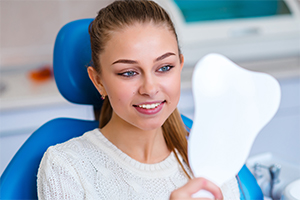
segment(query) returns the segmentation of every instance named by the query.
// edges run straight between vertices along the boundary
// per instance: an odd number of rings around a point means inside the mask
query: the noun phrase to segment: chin
[[[164,123],[164,121],[162,122],[156,122],[158,123],[150,122],[142,122],[142,124],[138,125],[135,126],[142,130],[147,131],[155,130],[156,129],[161,128]]]

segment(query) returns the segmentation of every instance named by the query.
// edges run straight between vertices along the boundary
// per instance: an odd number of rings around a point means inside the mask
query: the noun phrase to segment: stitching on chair
[[[246,200],[246,198],[242,184],[240,179],[238,175],[236,175],[236,178],[238,181],[239,186],[240,190],[241,191],[244,198]]]

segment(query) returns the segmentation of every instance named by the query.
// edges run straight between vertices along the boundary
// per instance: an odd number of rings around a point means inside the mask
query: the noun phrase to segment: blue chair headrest
[[[55,80],[58,88],[63,97],[72,103],[85,104],[93,105],[97,107],[101,107],[102,103],[100,95],[90,80],[88,76],[87,70],[87,66],[91,66],[91,52],[89,32],[88,31],[89,25],[94,19],[81,19],[69,23],[62,27],[58,34],[56,38],[54,49],[53,62],[53,67]]]

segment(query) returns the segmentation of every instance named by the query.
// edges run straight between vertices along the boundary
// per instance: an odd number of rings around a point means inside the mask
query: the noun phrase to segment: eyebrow
[[[111,64],[113,65],[117,63],[132,64],[137,64],[138,62],[134,60],[124,59],[120,59],[116,61]],[[169,52],[167,53],[166,53],[160,56],[153,61],[156,62],[157,62],[162,60],[170,56],[175,55],[177,54],[170,52]]]
[[[111,64],[113,65],[117,63],[131,64],[135,64],[138,62],[134,60],[122,59],[120,59],[116,61]]]
[[[175,53],[170,52],[163,54],[163,55],[158,57],[158,58],[155,59],[155,62],[162,60],[170,56],[175,55]]]

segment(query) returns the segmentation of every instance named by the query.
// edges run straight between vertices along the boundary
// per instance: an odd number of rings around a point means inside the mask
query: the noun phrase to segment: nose
[[[154,75],[148,74],[146,75],[144,75],[141,81],[141,84],[139,88],[139,93],[144,96],[154,97],[158,92],[159,90],[158,81]]]

